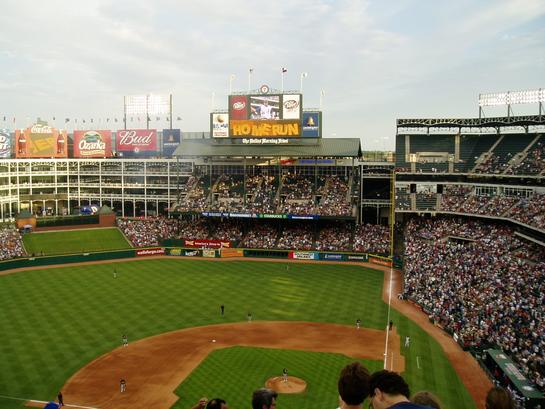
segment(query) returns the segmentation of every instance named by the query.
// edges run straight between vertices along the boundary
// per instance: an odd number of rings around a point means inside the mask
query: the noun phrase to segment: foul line
[[[388,311],[387,313],[386,332],[385,348],[384,355],[384,368],[382,369],[387,369],[388,344],[389,340],[389,324],[390,320],[391,302],[392,283],[393,275],[393,266],[390,266],[390,277],[389,281],[388,298]]]
[[[9,396],[4,395],[0,395],[0,398],[15,400],[22,401],[37,403],[44,404],[46,404],[50,401],[46,401],[31,399],[27,399]],[[73,404],[64,404],[65,407],[70,407],[86,409],[98,409],[100,408],[94,407],[77,405]]]
[[[420,369],[420,367],[419,356],[416,356],[417,364],[418,369]]]

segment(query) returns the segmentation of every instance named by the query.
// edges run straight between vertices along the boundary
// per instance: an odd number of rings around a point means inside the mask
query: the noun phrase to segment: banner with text
[[[211,114],[211,134],[213,138],[229,138],[229,114],[217,114],[213,113],[215,114]]]
[[[163,248],[151,248],[147,249],[142,249],[136,250],[135,254],[139,257],[146,256],[150,256],[165,255],[165,249]]]
[[[164,157],[171,157],[176,149],[180,143],[181,135],[180,129],[163,129],[162,134],[162,152]]]
[[[74,158],[91,158],[112,157],[112,134],[110,130],[74,130]]]
[[[303,112],[302,127],[302,137],[309,137],[316,138],[321,137],[321,112]]]
[[[61,131],[46,124],[42,123],[37,123],[32,126],[24,130],[17,130],[15,135],[16,149],[16,158],[67,158],[67,133],[65,130]]]
[[[288,258],[292,259],[313,260],[318,260],[319,258],[319,253],[313,252],[289,251]]]
[[[10,158],[11,156],[11,141],[10,134],[9,130],[5,129],[0,129],[0,158]]]
[[[118,130],[116,136],[116,150],[119,156],[128,157],[143,157],[156,155],[157,149],[157,133],[156,129],[130,129],[128,130]]]
[[[221,248],[227,248],[231,247],[231,243],[229,241],[211,240],[184,240],[184,246],[186,247],[205,248],[214,248],[212,249]]]
[[[301,100],[299,93],[294,95],[282,95],[282,119],[295,119],[299,120],[301,117],[301,113],[302,109],[300,98]]]
[[[296,120],[231,120],[229,126],[231,137],[299,137],[301,134],[301,126],[300,121]]]
[[[242,257],[244,256],[244,253],[242,249],[228,248],[222,248],[221,251],[220,256],[223,258]]]

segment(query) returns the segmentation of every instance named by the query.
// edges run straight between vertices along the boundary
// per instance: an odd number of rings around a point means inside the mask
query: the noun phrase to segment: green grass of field
[[[50,255],[79,253],[108,250],[117,250],[130,248],[131,246],[120,231],[116,228],[100,228],[98,229],[89,229],[58,231],[43,232],[27,234],[23,236],[23,240],[26,251],[30,255],[34,254],[37,255]]]
[[[53,397],[72,374],[93,359],[119,346],[121,334],[127,333],[130,341],[177,329],[223,322],[245,321],[247,311],[252,311],[254,320],[298,320],[352,325],[359,316],[366,327],[384,329],[387,321],[387,307],[381,300],[383,273],[355,266],[328,264],[293,264],[288,272],[283,263],[237,261],[220,263],[198,260],[161,259],[27,271],[0,277],[0,395],[47,400]],[[219,394],[235,407],[249,404],[248,390],[260,386],[263,379],[277,375],[281,367],[273,367],[271,363],[278,360],[275,354],[293,354],[294,365],[290,364],[290,374],[307,374],[313,385],[328,385],[326,406],[336,404],[337,395],[334,389],[338,373],[348,358],[339,359],[336,355],[266,350],[255,348],[232,348],[212,354],[177,390],[181,397],[175,408],[186,408],[204,395],[210,398]],[[410,335],[411,346],[406,352],[407,366],[405,376],[414,391],[425,389],[438,393],[446,408],[475,408],[471,399],[437,343],[415,324],[395,312],[392,316],[401,336]],[[311,408],[320,398],[311,396],[312,386],[304,397],[285,399],[282,409]],[[19,402],[0,398],[0,409],[21,407]],[[226,308],[224,318],[219,315],[219,306],[222,302]],[[266,355],[266,359],[253,359],[252,354]],[[119,276],[113,278],[114,265]],[[255,382],[250,385],[247,380],[255,377]],[[418,369],[415,356],[420,356]],[[381,363],[371,363],[372,369]]]

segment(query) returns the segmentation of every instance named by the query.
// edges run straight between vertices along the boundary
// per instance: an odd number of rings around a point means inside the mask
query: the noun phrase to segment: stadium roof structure
[[[198,139],[182,140],[180,144],[173,155],[179,157],[284,157],[288,156],[295,157],[323,157],[356,158],[362,156],[361,142],[359,138],[320,138],[317,140],[313,138],[303,138],[295,140],[291,140],[286,144],[271,144],[267,143],[259,144],[252,144],[236,143],[231,138],[226,140]]]
[[[501,117],[479,118],[443,118],[397,119],[397,127],[411,128],[412,127],[486,127],[509,126],[520,126],[541,125],[545,125],[545,115],[525,115],[523,116],[509,116]]]

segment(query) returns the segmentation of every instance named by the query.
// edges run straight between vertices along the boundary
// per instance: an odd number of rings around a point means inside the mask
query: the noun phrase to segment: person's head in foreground
[[[440,401],[437,396],[432,393],[428,391],[422,391],[415,393],[411,399],[411,402],[428,407],[432,409],[441,409],[442,405]]]
[[[206,409],[228,409],[228,405],[227,405],[226,401],[220,398],[214,398],[207,402]]]
[[[340,400],[340,408],[346,408],[361,407],[365,399],[369,394],[370,390],[369,387],[370,373],[365,367],[358,362],[354,362],[344,367],[341,372],[338,381],[338,389]]]
[[[370,378],[370,393],[369,397],[370,401],[370,407],[374,409],[387,409],[393,407],[397,408],[396,404],[401,404],[398,408],[409,409],[426,408],[418,404],[412,403],[409,400],[410,392],[408,384],[405,381],[400,375],[394,372],[385,370],[381,370],[372,374]]]
[[[515,409],[515,404],[513,399],[509,392],[504,389],[500,387],[494,387],[489,390],[487,396],[485,405],[486,409]]]
[[[252,398],[252,409],[276,409],[277,392],[267,388],[261,388],[254,391]]]

